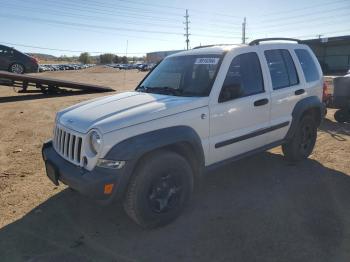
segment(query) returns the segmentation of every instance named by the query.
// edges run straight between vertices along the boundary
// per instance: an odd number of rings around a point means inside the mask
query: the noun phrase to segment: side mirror
[[[224,85],[221,91],[219,98],[219,102],[225,102],[239,97],[242,96],[243,92],[243,90],[240,84],[238,83],[234,83],[232,84],[228,84]]]

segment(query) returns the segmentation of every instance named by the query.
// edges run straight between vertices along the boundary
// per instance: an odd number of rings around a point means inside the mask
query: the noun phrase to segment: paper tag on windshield
[[[219,60],[219,58],[197,58],[195,62],[195,64],[210,65],[214,65],[218,64]]]

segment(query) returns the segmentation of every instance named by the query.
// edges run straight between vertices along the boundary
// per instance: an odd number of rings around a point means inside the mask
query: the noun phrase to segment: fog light
[[[120,169],[124,167],[125,163],[125,161],[108,160],[104,159],[98,159],[97,164],[97,166],[104,168],[116,169]]]

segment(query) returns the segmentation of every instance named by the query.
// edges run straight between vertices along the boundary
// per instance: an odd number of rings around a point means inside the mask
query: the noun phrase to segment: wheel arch
[[[124,189],[121,191],[125,191],[131,177],[139,163],[154,153],[163,150],[173,151],[185,158],[189,163],[193,171],[195,181],[204,170],[205,157],[200,137],[193,128],[186,126],[176,126],[152,131],[132,137],[118,143],[108,152],[104,158],[108,159],[125,160],[131,164],[132,166],[129,172],[123,178],[123,185]]]
[[[310,114],[314,117],[315,121],[316,121],[317,127],[321,124],[322,120],[324,117],[324,106],[323,104],[317,96],[312,96],[303,99],[297,102],[292,112],[292,122],[288,132],[285,139],[289,139],[293,137],[296,130],[300,121],[305,115]]]

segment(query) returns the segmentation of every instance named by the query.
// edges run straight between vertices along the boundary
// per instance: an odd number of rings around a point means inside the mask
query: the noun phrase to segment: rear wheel
[[[350,110],[348,109],[340,109],[336,111],[334,115],[335,120],[340,123],[350,122]]]
[[[193,190],[193,176],[191,167],[183,157],[173,152],[167,151],[159,151],[143,159],[137,168],[136,172],[131,181],[124,200],[124,208],[129,217],[133,219],[138,224],[147,228],[152,228],[166,225],[178,217],[188,201]]]
[[[11,65],[9,71],[13,73],[19,74],[23,74],[24,72],[24,66],[18,63],[15,63]]]
[[[314,119],[311,115],[307,115],[302,118],[296,131],[293,138],[286,143],[282,145],[282,150],[285,156],[288,160],[293,162],[302,160],[307,158],[312,152],[316,142],[317,134],[317,127]]]

